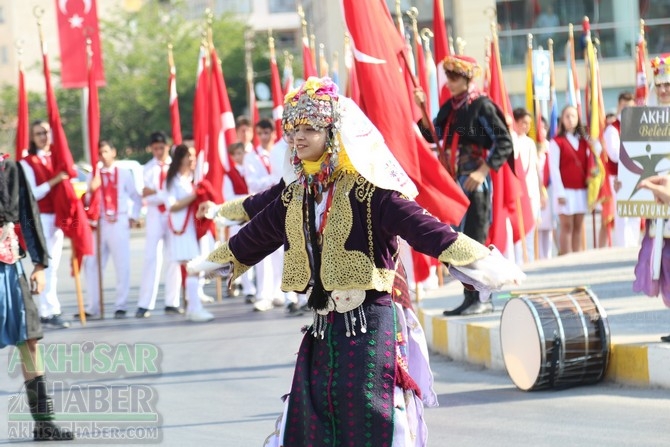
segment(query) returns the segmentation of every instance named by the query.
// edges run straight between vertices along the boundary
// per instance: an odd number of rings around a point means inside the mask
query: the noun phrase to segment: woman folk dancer
[[[17,346],[20,354],[23,374],[30,411],[35,422],[34,433],[34,440],[70,440],[74,437],[69,430],[58,427],[52,422],[55,418],[52,399],[48,394],[42,357],[38,348],[38,341],[43,335],[38,311],[32,296],[41,293],[45,286],[45,270],[48,265],[47,245],[42,230],[39,210],[24,174],[22,168],[8,158],[8,154],[0,154],[0,349],[9,346]],[[27,250],[34,266],[29,286],[20,260]],[[19,244],[19,239],[15,228],[15,224],[21,224],[21,233],[23,237],[23,244]]]
[[[651,297],[656,297],[660,294],[666,307],[670,307],[670,221],[666,220],[663,229],[656,228],[655,221],[647,220],[635,270],[635,278],[632,289],[636,292],[641,292]],[[666,53],[651,60],[654,84],[649,96],[648,105],[670,107],[670,53]],[[654,176],[640,182],[639,188],[650,189],[660,203],[670,204],[670,186],[668,176]],[[656,231],[663,231],[664,240],[662,254],[660,279],[653,280],[654,238]],[[670,335],[661,336],[661,341],[670,343]]]
[[[312,445],[315,439],[323,445],[364,445],[370,441],[379,446],[426,446],[427,432],[422,416],[423,409],[422,396],[430,406],[436,403],[433,392],[419,388],[422,374],[430,373],[426,362],[408,362],[402,315],[398,313],[390,295],[394,282],[399,235],[418,251],[434,256],[451,267],[451,273],[485,291],[523,278],[517,267],[465,235],[458,233],[428,214],[411,199],[416,196],[416,188],[392,155],[379,132],[353,101],[337,95],[337,89],[330,79],[309,78],[291,100],[293,106],[285,121],[294,136],[290,159],[297,179],[289,183],[278,198],[264,208],[240,232],[203,259],[190,263],[189,270],[237,276],[282,245],[286,253],[281,286],[284,291],[307,292],[309,305],[313,312],[313,324],[307,328],[300,348],[291,390],[279,428],[266,440],[266,445],[291,447]],[[493,263],[505,277],[494,277]]]

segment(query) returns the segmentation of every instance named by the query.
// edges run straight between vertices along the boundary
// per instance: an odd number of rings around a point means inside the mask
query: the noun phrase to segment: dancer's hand
[[[200,204],[196,213],[196,218],[201,219],[207,215],[211,207],[215,206],[214,202],[210,201],[207,201]]]
[[[651,191],[658,203],[663,204],[670,204],[670,181],[668,176],[664,176],[656,175],[657,176],[652,176],[640,182],[638,186],[639,189],[647,189]]]
[[[44,266],[41,264],[35,264],[32,274],[30,276],[31,294],[36,295],[42,293],[45,287],[45,277]]]
[[[481,184],[485,181],[490,169],[487,164],[484,163],[476,170],[470,173],[468,177],[465,181],[463,185],[464,189],[469,192],[473,192],[477,190]]]

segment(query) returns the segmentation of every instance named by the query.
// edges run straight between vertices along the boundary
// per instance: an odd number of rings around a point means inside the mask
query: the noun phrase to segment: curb
[[[436,311],[421,309],[417,310],[419,319],[424,329],[429,348],[434,352],[452,359],[482,366],[488,369],[506,371],[501,349],[499,325],[499,314],[482,317],[454,318],[446,318]],[[657,387],[670,389],[670,343],[618,343],[614,336],[610,344],[611,349],[605,380],[621,384],[643,387]]]

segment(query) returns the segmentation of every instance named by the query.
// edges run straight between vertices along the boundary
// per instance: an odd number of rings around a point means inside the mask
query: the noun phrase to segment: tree
[[[168,2],[146,2],[138,11],[130,12],[118,8],[109,19],[100,23],[106,83],[99,91],[101,122],[101,138],[112,142],[123,157],[125,148],[132,148],[136,159],[150,156],[144,151],[149,133],[160,129],[169,134],[167,44],[172,43],[177,75],[182,131],[186,134],[191,133],[193,100],[199,50],[206,24],[204,10],[202,20],[188,20],[182,1]],[[230,15],[213,18],[211,25],[214,44],[220,57],[233,112],[237,115],[244,113],[247,107],[246,74],[244,63],[245,23]],[[82,91],[77,89],[56,89],[63,125],[76,161],[84,158],[82,127]],[[6,88],[0,92],[0,103],[5,111],[13,111],[0,116],[0,145],[13,146],[11,130],[3,131],[3,127],[11,128],[11,123],[15,120],[16,88]],[[252,57],[258,81],[269,82],[269,67],[266,35],[257,34],[254,39],[255,43]],[[42,118],[46,115],[43,95],[30,94],[31,120]],[[54,81],[58,86],[58,73],[52,73]]]

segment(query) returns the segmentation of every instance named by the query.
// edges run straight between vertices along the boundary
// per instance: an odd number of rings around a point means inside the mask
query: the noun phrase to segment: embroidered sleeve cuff
[[[478,260],[486,257],[490,254],[490,250],[485,246],[479,243],[467,236],[459,232],[457,239],[446,249],[441,253],[438,259],[443,263],[454,266],[462,266],[470,264]]]
[[[219,209],[217,214],[219,217],[223,217],[229,220],[234,221],[246,222],[250,220],[249,216],[243,206],[243,203],[246,198],[240,198],[232,201],[228,201],[221,205]]]
[[[232,264],[232,281],[247,271],[250,267],[238,261],[237,259],[230,249],[228,243],[224,243],[208,255],[206,260],[209,262],[222,265]]]

